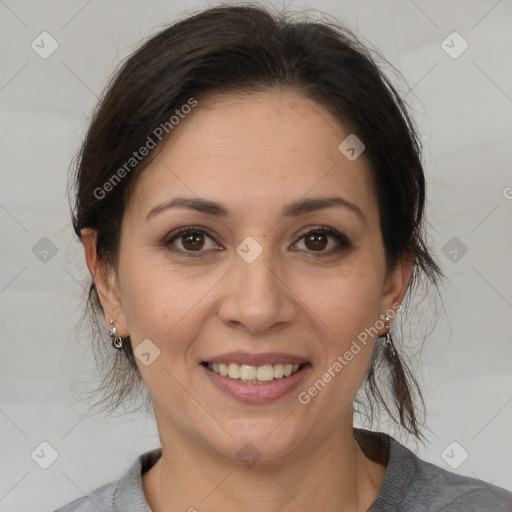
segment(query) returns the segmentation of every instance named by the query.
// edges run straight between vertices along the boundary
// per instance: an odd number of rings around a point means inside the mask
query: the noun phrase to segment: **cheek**
[[[319,376],[330,370],[330,375],[324,375],[333,384],[329,384],[330,391],[326,395],[344,396],[350,402],[357,391],[365,374],[373,352],[375,340],[375,324],[382,312],[380,308],[381,290],[378,269],[368,266],[364,270],[351,268],[335,279],[326,279],[323,287],[318,287],[306,300],[307,305],[315,313],[311,317],[320,319],[315,323],[322,332],[319,338],[322,344],[322,358],[320,366],[317,370]],[[334,373],[337,378],[331,378]]]
[[[315,286],[309,288],[309,293],[305,287],[301,296],[308,306],[315,310],[316,314],[330,326],[335,333],[341,335],[344,339],[355,334],[370,323],[374,323],[380,314],[381,288],[381,277],[377,267],[356,263],[344,268],[341,272],[315,280]]]
[[[127,324],[134,347],[144,338],[159,340],[162,328],[171,329],[176,317],[185,314],[187,306],[187,290],[180,286],[175,273],[166,270],[160,265],[155,265],[152,259],[142,252],[131,251],[123,253],[121,248],[119,266],[119,278],[122,285],[122,304]]]
[[[195,290],[190,287],[182,286],[183,281],[173,275],[155,271],[149,273],[146,269],[141,276],[137,271],[132,271],[130,277],[125,282],[123,305],[132,339],[153,338],[160,341],[166,335],[171,338],[174,331],[178,331],[185,317],[199,301],[201,297],[200,290]]]
[[[150,339],[160,350],[163,357],[157,362],[171,368],[175,372],[185,371],[183,364],[190,367],[195,364],[194,353],[195,346],[193,341],[198,338],[200,332],[211,313],[211,298],[215,296],[215,291],[223,274],[210,269],[200,274],[174,265],[160,256],[156,256],[144,251],[131,251],[119,260],[119,275],[122,285],[122,304],[134,351],[141,340]],[[139,366],[143,375],[146,368]]]
[[[187,286],[180,274],[161,267],[151,267],[147,261],[137,264],[132,260],[132,265],[125,267],[123,294],[123,307],[138,368],[144,382],[156,403],[162,399],[166,402],[171,401],[175,411],[186,411],[191,406],[189,398],[178,383],[188,379],[188,371],[192,369],[191,340],[196,339],[201,326],[197,319],[197,305],[204,292],[200,293],[204,288]],[[148,345],[140,345],[148,338],[157,348],[150,344],[151,362],[147,366],[142,359],[136,356],[145,352]]]
[[[318,298],[319,309],[314,311],[321,321],[316,321],[316,326],[322,330],[318,338],[322,346],[319,351],[319,363],[314,369],[314,373],[307,383],[298,390],[298,401],[312,417],[322,417],[322,422],[315,427],[320,436],[329,434],[342,417],[352,414],[354,400],[366,374],[374,350],[375,342],[371,329],[379,315],[379,298],[375,283],[361,275],[354,274],[353,278],[342,280],[334,287],[328,290],[330,299],[324,299],[322,304]],[[310,305],[316,299],[312,296]]]

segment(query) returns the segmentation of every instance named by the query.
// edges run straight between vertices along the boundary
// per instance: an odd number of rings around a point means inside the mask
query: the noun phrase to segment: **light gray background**
[[[154,33],[185,9],[205,7],[206,2],[132,1],[28,1],[0,0],[0,32],[2,55],[0,78],[0,183],[0,306],[1,316],[0,399],[0,511],[50,511],[121,475],[140,453],[160,445],[153,420],[137,414],[124,418],[89,418],[87,403],[73,399],[80,380],[87,382],[95,372],[87,337],[75,337],[86,271],[80,245],[73,239],[65,193],[67,168],[85,130],[87,120],[110,71],[143,38]],[[454,471],[512,489],[512,342],[512,281],[511,258],[512,169],[511,120],[512,105],[511,64],[512,5],[510,0],[452,1],[324,1],[287,3],[291,6],[317,8],[338,16],[364,39],[377,46],[402,73],[411,90],[407,94],[424,143],[432,240],[448,279],[443,295],[447,315],[442,315],[418,359],[429,413],[427,434],[431,443],[417,451],[423,458],[449,470],[467,450],[469,457]],[[30,454],[45,440],[58,451],[58,458],[46,471],[35,463]],[[30,46],[42,31],[48,31],[60,46],[48,59],[42,59]],[[470,44],[467,50],[455,60],[440,45],[455,30]],[[31,250],[42,237],[48,237],[58,250],[45,264]],[[468,250],[459,260],[443,246],[453,237]],[[452,38],[446,41],[457,50],[462,42]],[[385,422],[373,428],[390,432],[390,426]],[[443,450],[456,440],[456,444],[443,459]]]

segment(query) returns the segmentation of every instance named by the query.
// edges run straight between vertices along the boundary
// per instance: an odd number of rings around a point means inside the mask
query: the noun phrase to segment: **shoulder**
[[[90,492],[85,496],[79,498],[54,511],[55,512],[125,512],[129,510],[132,512],[150,512],[149,506],[145,498],[141,478],[142,473],[154,465],[161,455],[161,447],[153,450],[146,452],[139,456],[121,478],[103,485]]]
[[[460,475],[423,460],[406,447],[390,436],[381,432],[372,432],[359,429],[356,433],[356,438],[367,455],[374,460],[387,459],[387,470],[377,497],[369,512],[505,512],[512,512],[512,492],[479,479]]]
[[[417,490],[418,496],[429,502],[431,512],[481,512],[485,511],[502,512],[512,512],[512,492],[476,478],[461,475],[448,471],[433,464],[417,458],[417,472],[414,486]],[[422,492],[417,487],[423,487]]]
[[[103,512],[112,512],[115,510],[113,502],[114,502],[114,496],[119,483],[118,481],[112,481],[92,491],[86,496],[77,499],[54,511],[55,512],[98,512],[99,509]]]

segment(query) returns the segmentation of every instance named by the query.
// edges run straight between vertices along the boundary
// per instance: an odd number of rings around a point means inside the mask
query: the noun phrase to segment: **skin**
[[[147,499],[154,512],[184,511],[193,507],[200,511],[294,511],[299,510],[364,511],[376,498],[387,468],[367,458],[354,440],[352,403],[370,363],[375,337],[306,405],[299,403],[297,393],[308,389],[350,346],[360,332],[371,326],[395,303],[401,303],[411,272],[411,259],[405,255],[391,273],[386,268],[376,195],[365,154],[350,162],[337,147],[351,133],[324,108],[292,90],[282,89],[247,95],[215,95],[200,99],[199,104],[174,130],[160,153],[140,176],[124,214],[117,270],[109,269],[96,258],[94,230],[82,231],[86,260],[97,287],[107,323],[114,317],[120,336],[130,335],[134,348],[148,338],[160,349],[160,356],[148,367],[136,361],[152,397],[163,453],[161,460],[141,478]],[[305,357],[313,365],[297,390],[273,403],[247,405],[227,396],[210,383],[199,363],[214,355],[238,349],[256,353],[282,351]],[[217,218],[183,208],[165,210],[146,221],[146,216],[152,208],[179,195],[198,196],[218,202],[234,211],[230,217]],[[282,206],[300,198],[339,195],[360,207],[362,219],[348,208],[332,207],[290,218],[282,217]],[[164,240],[178,228],[191,225],[202,227],[209,233],[199,240],[200,258],[174,253]],[[331,227],[348,237],[352,246],[322,257],[339,243],[330,235],[324,235],[320,250],[303,235],[323,225]],[[264,249],[259,257],[249,264],[237,254],[236,247],[249,235]],[[249,442],[255,445],[262,456],[252,468],[240,463],[236,453]],[[194,252],[185,235],[174,240],[174,249]]]

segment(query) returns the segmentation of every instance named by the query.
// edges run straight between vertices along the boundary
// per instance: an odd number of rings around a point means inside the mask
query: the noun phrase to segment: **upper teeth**
[[[276,378],[288,377],[297,371],[300,365],[298,364],[284,364],[278,363],[273,365],[267,364],[259,366],[231,363],[227,364],[221,363],[208,363],[207,367],[216,373],[234,379],[239,379],[243,381],[258,381],[262,382],[271,381]]]

